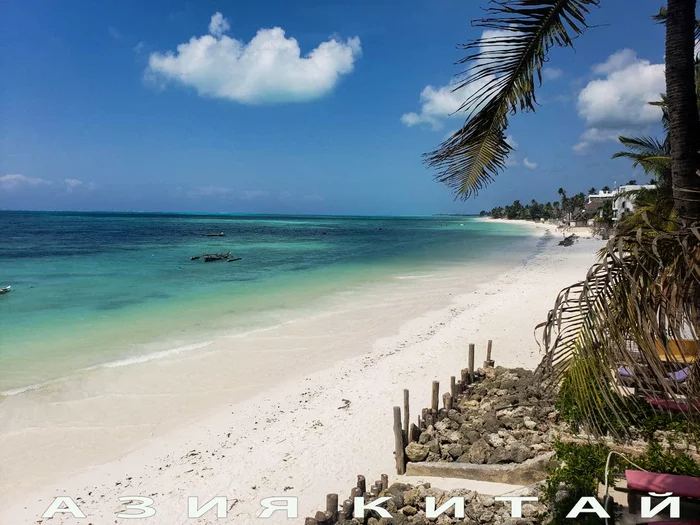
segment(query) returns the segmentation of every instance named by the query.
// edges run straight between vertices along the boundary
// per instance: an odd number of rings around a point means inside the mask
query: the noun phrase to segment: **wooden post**
[[[352,519],[353,503],[354,503],[352,499],[347,499],[343,501],[342,508],[339,514],[341,521],[348,521]]]
[[[492,340],[488,340],[486,360],[484,362],[483,367],[486,368],[493,368],[495,364],[495,363],[492,359]]]
[[[386,474],[382,474],[381,477],[381,481],[382,491],[383,491],[387,490],[389,486],[388,475]]]
[[[469,384],[469,373],[467,368],[461,370],[461,379],[463,387],[466,391],[466,388]]]
[[[351,491],[351,493],[350,495],[353,502],[354,505],[354,499],[357,497],[361,497],[363,496],[363,492],[358,487],[354,487]]]
[[[409,419],[410,415],[409,410],[409,389],[404,389],[404,404],[403,425],[403,429],[404,433],[405,441],[408,441],[409,423]]]
[[[328,494],[326,500],[326,513],[331,513],[331,523],[335,523],[337,521],[338,513],[338,498],[339,500],[338,494]]]
[[[305,520],[304,524],[307,525],[318,525],[318,523],[316,519],[309,517],[308,516]]]
[[[431,407],[433,414],[437,414],[439,406],[439,381],[432,381],[432,392]]]
[[[428,414],[426,417],[426,427],[429,427],[435,424],[433,423],[435,422],[432,414]]]
[[[448,411],[452,409],[452,405],[453,405],[452,401],[452,397],[450,393],[445,393],[443,396],[443,400],[444,408]]]
[[[469,379],[470,383],[474,383],[474,368],[475,348],[475,344],[469,344],[468,363],[468,367]]]
[[[463,392],[464,390],[464,386],[461,380],[458,380],[456,386],[458,394]]]
[[[401,408],[397,406],[393,408],[394,418],[394,424],[396,464],[397,474],[402,475],[405,473],[405,464],[403,432],[401,426]]]
[[[358,475],[357,478],[357,487],[359,490],[361,495],[364,495],[366,492],[366,478],[362,475]]]
[[[458,394],[457,389],[456,380],[455,376],[451,376],[450,381],[450,392],[453,399],[456,399]]]
[[[315,515],[315,521],[320,525],[328,525],[328,519],[327,521],[325,512],[321,511],[317,511]]]
[[[411,424],[409,432],[409,443],[413,442],[417,442],[419,438],[421,432],[420,428],[415,425],[416,424]]]

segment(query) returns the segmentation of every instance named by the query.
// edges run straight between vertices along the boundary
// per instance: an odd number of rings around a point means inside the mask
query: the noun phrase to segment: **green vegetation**
[[[510,205],[503,207],[495,207],[489,212],[483,211],[479,214],[482,216],[490,216],[494,218],[503,218],[511,220],[517,219],[539,221],[542,219],[547,220],[570,218],[583,209],[587,199],[587,195],[582,192],[568,198],[566,191],[560,188],[558,192],[560,196],[560,201],[540,203],[533,198],[529,204],[523,205],[520,200],[516,200]]]
[[[593,515],[582,515],[575,520],[567,519],[566,515],[581,497],[597,496],[599,484],[605,483],[605,468],[610,449],[607,445],[597,443],[577,444],[558,441],[554,447],[554,462],[544,489],[544,496],[550,510],[551,525],[575,524],[580,525],[602,525],[604,520]],[[700,476],[700,464],[685,453],[663,447],[659,442],[651,440],[643,454],[628,458],[631,463],[618,455],[612,455],[609,466],[608,482],[613,485],[615,477],[623,475],[626,468],[637,469],[631,462],[647,471],[688,476]]]
[[[604,520],[594,515],[584,514],[573,520],[565,517],[581,497],[588,497],[597,495],[598,485],[605,480],[605,463],[610,450],[607,446],[600,444],[576,444],[557,442],[554,448],[556,465],[551,471],[544,490],[545,499],[550,510],[551,525],[573,524],[578,525],[602,525]]]

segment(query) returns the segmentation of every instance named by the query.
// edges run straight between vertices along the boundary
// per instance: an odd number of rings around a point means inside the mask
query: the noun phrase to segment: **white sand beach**
[[[466,365],[468,343],[476,343],[476,363],[483,362],[487,339],[492,339],[496,365],[534,368],[541,358],[532,330],[545,317],[560,289],[583,278],[603,241],[583,237],[571,247],[557,246],[561,234],[549,233],[550,227],[530,224],[543,239],[534,255],[519,263],[479,269],[480,276],[467,275],[454,268],[430,274],[407,275],[392,287],[366,291],[330,305],[325,312],[243,338],[216,341],[199,351],[117,369],[98,370],[70,383],[44,389],[0,401],[0,418],[9,423],[0,430],[0,448],[5,452],[0,459],[0,523],[11,525],[41,523],[41,516],[55,496],[71,496],[88,518],[79,520],[57,514],[49,523],[116,523],[114,514],[123,509],[119,496],[151,496],[157,513],[147,524],[217,523],[214,512],[197,519],[187,519],[187,497],[198,496],[201,504],[216,496],[228,497],[230,523],[256,523],[262,497],[298,496],[300,520],[325,505],[325,494],[338,491],[344,499],[359,473],[374,481],[384,472],[396,481],[393,456],[392,407],[401,404],[404,387],[411,391],[412,420],[429,401],[431,381],[437,379],[444,385]],[[242,361],[224,354],[225,345],[234,345],[251,358]],[[482,484],[479,488],[493,493],[508,492],[513,487]],[[268,523],[287,522],[282,513],[276,513]]]

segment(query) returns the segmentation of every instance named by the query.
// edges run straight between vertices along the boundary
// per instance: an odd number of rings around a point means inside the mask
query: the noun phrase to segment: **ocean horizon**
[[[328,302],[381,284],[401,282],[439,269],[463,264],[515,260],[531,248],[531,230],[515,224],[492,223],[461,215],[403,216],[367,216],[136,212],[0,211],[0,286],[12,285],[12,292],[0,297],[0,393],[6,397],[91,368],[121,366],[206,348],[216,337],[237,336],[271,327],[321,311]],[[189,258],[206,253],[228,253],[241,260],[205,262]],[[207,233],[221,233],[225,236],[208,238]]]

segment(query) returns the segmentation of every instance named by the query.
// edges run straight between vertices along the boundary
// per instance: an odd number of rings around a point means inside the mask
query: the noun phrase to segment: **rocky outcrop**
[[[540,390],[534,380],[533,372],[525,369],[508,369],[499,367],[482,371],[477,382],[470,385],[451,410],[441,409],[435,416],[435,423],[422,430],[417,442],[410,443],[405,450],[410,462],[431,461],[497,465],[502,464],[520,464],[551,451],[559,427],[553,398]]]

